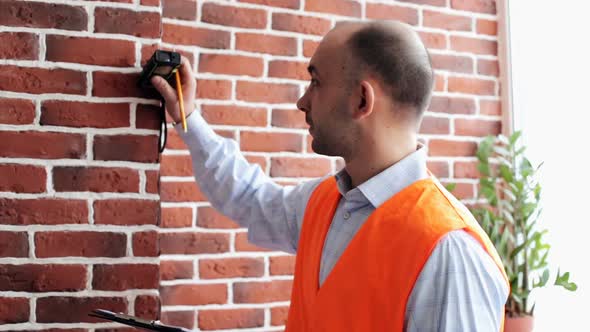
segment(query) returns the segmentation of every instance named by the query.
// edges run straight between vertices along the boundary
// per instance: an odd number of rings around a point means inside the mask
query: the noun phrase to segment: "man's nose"
[[[308,90],[306,89],[305,93],[299,99],[296,104],[297,108],[305,113],[309,111],[309,102],[307,94]]]

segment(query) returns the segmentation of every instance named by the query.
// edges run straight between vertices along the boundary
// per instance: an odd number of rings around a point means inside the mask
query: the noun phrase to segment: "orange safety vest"
[[[357,332],[402,331],[407,301],[420,272],[440,239],[450,231],[462,229],[474,237],[494,260],[508,284],[508,280],[501,261],[491,242],[472,215],[453,202],[439,182],[432,178],[420,180],[405,188],[376,209],[368,218],[351,241],[320,288],[319,283],[320,264],[324,242],[340,198],[334,177],[329,177],[313,192],[307,205],[297,251],[295,273],[290,306],[285,332],[327,332],[346,331]]]

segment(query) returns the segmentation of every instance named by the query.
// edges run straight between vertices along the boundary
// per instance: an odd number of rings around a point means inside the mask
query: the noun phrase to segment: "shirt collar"
[[[427,147],[420,143],[416,150],[393,165],[359,185],[358,188],[370,203],[376,208],[406,187],[417,181],[428,177],[428,172],[426,164],[427,156]],[[352,189],[351,180],[349,175],[344,168],[335,175],[339,192],[344,196]]]

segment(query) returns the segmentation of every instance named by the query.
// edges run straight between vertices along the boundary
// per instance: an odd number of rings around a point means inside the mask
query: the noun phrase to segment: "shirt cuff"
[[[178,123],[173,126],[184,142],[190,149],[202,147],[219,141],[221,137],[216,134],[202,116],[197,109],[186,118],[187,128],[187,132],[183,131],[182,123]]]

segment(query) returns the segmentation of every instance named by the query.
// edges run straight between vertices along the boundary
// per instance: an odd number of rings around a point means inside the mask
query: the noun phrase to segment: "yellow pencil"
[[[187,132],[187,128],[186,119],[183,102],[182,87],[178,69],[175,73],[176,81],[176,88],[179,102],[182,121],[182,125],[184,132]]]

